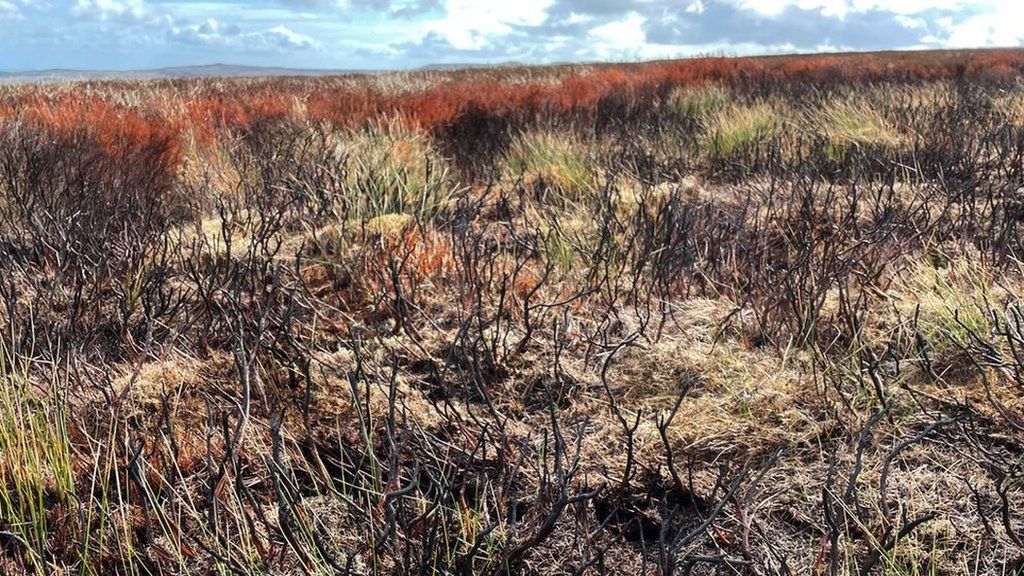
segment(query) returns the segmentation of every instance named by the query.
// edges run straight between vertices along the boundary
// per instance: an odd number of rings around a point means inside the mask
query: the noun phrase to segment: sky
[[[0,0],[0,70],[19,71],[58,68],[121,70],[218,63],[328,69],[405,69],[434,64],[545,63],[580,61],[631,61],[713,54],[724,55],[958,47],[1018,46],[1024,44],[1024,3],[1020,0],[379,0]]]

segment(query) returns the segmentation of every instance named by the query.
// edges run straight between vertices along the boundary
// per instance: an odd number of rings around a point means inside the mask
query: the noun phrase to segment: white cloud
[[[819,10],[823,15],[844,18],[853,13],[862,13],[872,10],[882,10],[896,14],[905,15],[917,14],[929,10],[952,10],[972,6],[1003,3],[999,0],[837,0],[726,0],[743,9],[753,11],[765,16],[772,17],[780,15],[786,8],[793,7],[805,10]]]
[[[908,15],[917,14],[929,10],[955,10],[973,4],[977,4],[977,0],[852,0],[847,2],[849,12],[861,13],[871,10],[882,10],[897,14]]]
[[[936,38],[941,45],[952,48],[963,48],[997,46],[1003,47],[1018,46],[1024,41],[1024,5],[1015,0],[980,0],[973,2],[962,2],[956,3],[970,8],[970,15],[962,19],[946,17],[936,19],[934,23],[938,31],[946,35]]]
[[[925,30],[929,28],[929,21],[924,19],[922,15],[944,11],[961,12],[965,15],[956,20],[949,16],[931,19],[932,30],[922,35],[921,42],[928,45],[957,48],[1000,46],[1017,46],[1024,42],[1024,4],[1018,0],[723,0],[743,9],[771,18],[780,16],[788,8],[793,7],[805,10],[818,10],[824,15],[844,19],[854,14],[861,14],[871,11],[884,11],[892,14],[894,20],[907,28]]]
[[[565,21],[565,23],[570,25],[577,24],[584,24],[593,21],[594,17],[591,15],[572,12],[569,17]]]
[[[22,15],[19,6],[13,2],[8,0],[0,0],[0,20],[16,20],[21,19]]]
[[[34,11],[38,11],[49,7],[48,2],[41,0],[0,0],[0,20],[20,20],[26,17],[27,13]]]
[[[275,27],[255,34],[263,41],[271,45],[276,45],[282,48],[289,49],[311,49],[320,48],[320,44],[316,40],[309,36],[294,31],[283,25],[280,25]]]
[[[312,37],[297,32],[283,25],[256,32],[244,32],[238,25],[226,24],[211,18],[201,23],[182,27],[173,26],[168,34],[172,40],[188,44],[265,52],[302,50],[322,48],[321,44]]]
[[[151,15],[153,11],[141,0],[77,0],[70,13],[77,18],[85,18],[104,21],[139,22]]]
[[[899,14],[894,17],[895,21],[907,28],[916,29],[923,29],[927,28],[927,21],[921,18]]]
[[[961,23],[954,25],[951,32],[944,42],[946,46],[957,48],[996,46],[1018,46],[1024,37],[1024,30],[1019,20],[1008,22],[997,16],[981,16],[968,19]]]
[[[288,6],[292,6],[305,9],[310,8],[339,7],[347,7],[349,3],[344,0],[281,0],[281,4]]]
[[[646,43],[646,35],[643,28],[646,18],[634,12],[623,19],[593,28],[588,32],[588,37],[592,40],[594,52],[603,57],[625,56],[631,52],[643,49]]]
[[[764,16],[773,17],[780,15],[787,8],[793,6],[806,10],[819,9],[826,15],[843,17],[851,8],[845,0],[729,0],[734,4],[745,10],[756,12]]]
[[[375,11],[398,16],[414,14],[429,11],[439,6],[439,0],[276,0],[279,4],[302,9],[329,9],[334,8],[346,10],[356,10]]]
[[[454,48],[464,50],[479,50],[490,44],[492,40],[505,36],[513,30],[513,26],[535,26],[543,23],[553,0],[503,0],[491,3],[474,0],[447,0],[446,5],[446,16],[428,25],[428,30],[439,34],[452,44]]]

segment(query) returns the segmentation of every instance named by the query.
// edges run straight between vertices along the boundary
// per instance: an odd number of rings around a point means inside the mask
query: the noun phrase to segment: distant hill
[[[120,71],[108,70],[87,70],[57,69],[17,72],[0,72],[0,82],[11,82],[99,80],[126,79],[140,80],[147,79],[204,78],[231,77],[295,76],[317,76],[368,73],[375,71],[363,70],[341,70],[303,69],[216,64],[211,65],[170,67],[153,69]]]
[[[261,67],[219,64],[201,66],[163,68],[151,71],[162,77],[175,78],[241,77],[276,76],[314,76],[365,73],[375,71],[361,70],[336,70],[314,69],[302,69],[275,67]]]
[[[53,69],[13,72],[0,71],[0,82],[36,82],[59,81],[174,79],[189,78],[234,78],[280,76],[322,76],[375,73],[383,70],[329,69],[308,69],[277,67],[267,67],[221,64],[170,67],[136,70],[93,70]],[[467,63],[435,64],[419,67],[418,71],[449,71],[465,69],[489,68],[520,65],[516,63],[510,62],[502,64],[473,64]]]
[[[516,66],[521,65],[514,62],[506,62],[508,63],[488,64],[456,63],[446,64],[431,64],[422,66],[416,69],[419,71],[450,71],[468,69],[498,68]]]

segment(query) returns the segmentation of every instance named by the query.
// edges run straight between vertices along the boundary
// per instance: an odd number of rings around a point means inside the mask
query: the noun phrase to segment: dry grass
[[[560,199],[572,203],[579,202],[595,191],[599,183],[600,173],[596,170],[592,152],[585,142],[570,134],[560,134],[550,130],[534,130],[520,135],[511,145],[505,156],[502,171],[508,179],[513,181],[519,178],[532,185],[540,184],[552,188],[553,200]]]
[[[1024,99],[1018,93],[1008,93],[997,96],[993,99],[992,106],[1000,119],[1015,126],[1024,126]]]
[[[732,95],[730,91],[718,85],[713,84],[697,88],[679,88],[670,98],[675,112],[680,115],[701,118],[712,114],[728,106],[732,101]]]
[[[728,157],[734,154],[757,148],[781,136],[787,115],[777,103],[757,102],[752,104],[737,104],[715,109],[707,115],[705,129],[705,146],[712,153]]]
[[[832,147],[833,155],[840,155],[849,148],[870,147],[886,150],[893,150],[903,142],[903,138],[883,116],[868,103],[863,101],[838,100],[815,112],[815,118],[808,124],[814,128],[814,133],[825,137]]]

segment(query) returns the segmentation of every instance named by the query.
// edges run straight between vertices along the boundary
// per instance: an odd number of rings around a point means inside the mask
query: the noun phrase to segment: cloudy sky
[[[944,47],[1018,46],[1024,42],[1024,3],[1019,0],[257,0],[0,0],[0,70],[16,71],[49,68],[126,69],[217,63],[340,69],[394,69],[442,63],[549,62],[603,60],[632,60],[707,54],[746,54]]]

